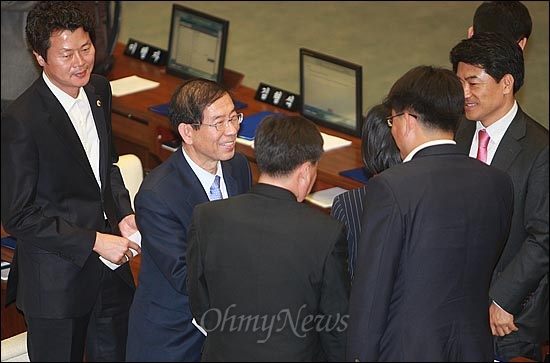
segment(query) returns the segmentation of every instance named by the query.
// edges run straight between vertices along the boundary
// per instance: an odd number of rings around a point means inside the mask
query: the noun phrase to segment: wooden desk
[[[113,97],[112,110],[112,122],[114,141],[119,154],[134,153],[140,157],[145,169],[151,169],[158,165],[170,155],[170,151],[161,148],[162,142],[173,138],[173,130],[167,117],[150,111],[149,107],[168,102],[173,92],[184,80],[166,73],[165,67],[159,67],[124,55],[124,44],[118,43],[115,49],[115,66],[108,76],[111,81],[128,76],[135,75],[158,82],[160,86],[151,90],[136,93],[120,97]],[[320,161],[318,169],[318,176],[314,191],[334,186],[350,189],[363,185],[351,179],[339,175],[339,171],[355,168],[362,166],[362,162],[360,150],[360,139],[351,137],[336,131],[321,127],[322,132],[352,140],[351,146],[325,152]],[[234,99],[247,103],[248,107],[242,110],[246,116],[262,111],[273,111],[290,114],[291,112],[254,100],[255,90],[240,84],[240,80],[237,73],[229,71],[229,83],[233,85],[232,91]],[[246,155],[251,162],[255,182],[259,171],[255,165],[255,156],[251,147],[239,144],[236,149]]]

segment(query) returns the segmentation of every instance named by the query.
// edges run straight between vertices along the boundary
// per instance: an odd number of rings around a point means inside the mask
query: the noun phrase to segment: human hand
[[[134,233],[138,230],[137,225],[135,221],[135,214],[130,214],[125,217],[120,221],[118,225],[119,229],[120,230],[123,237],[128,237]]]
[[[93,250],[108,261],[119,265],[129,261],[135,256],[130,249],[135,250],[138,254],[141,253],[140,245],[124,237],[96,232],[96,239]]]
[[[518,330],[517,326],[514,323],[514,316],[501,308],[493,302],[490,306],[489,310],[491,331],[494,336],[504,336],[509,334],[514,331]]]

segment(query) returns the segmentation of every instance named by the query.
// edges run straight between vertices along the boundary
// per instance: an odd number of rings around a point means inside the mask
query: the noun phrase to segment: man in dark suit
[[[186,258],[188,228],[194,206],[212,200],[232,196],[248,191],[252,182],[251,169],[248,161],[244,155],[235,151],[237,134],[243,118],[242,113],[236,113],[234,103],[227,89],[218,83],[202,79],[196,79],[184,83],[174,91],[169,107],[169,117],[172,125],[182,139],[182,145],[162,164],[156,168],[145,178],[135,199],[137,223],[141,232],[143,251],[136,294],[131,307],[126,361],[199,361],[204,340],[202,333],[193,325],[186,283],[188,266]],[[210,186],[219,181],[219,188],[215,192]]]
[[[495,339],[495,355],[506,360],[521,356],[541,361],[541,344],[548,339],[549,298],[548,283],[549,259],[549,154],[548,131],[522,111],[514,96],[521,87],[524,79],[524,63],[521,48],[513,42],[493,33],[476,33],[473,38],[462,41],[453,48],[450,54],[453,69],[462,81],[465,95],[465,117],[456,135],[456,140],[459,147],[473,157],[477,156],[479,133],[485,133],[489,136],[486,163],[509,174],[514,184],[514,210],[511,230],[501,257],[493,274],[490,293],[493,302],[490,307],[491,328]]]
[[[259,181],[248,193],[221,201],[196,206],[189,233],[188,262],[188,285],[191,309],[197,321],[208,333],[202,359],[208,361],[342,361],[344,356],[349,284],[346,266],[347,249],[343,224],[301,202],[311,190],[317,174],[317,163],[323,152],[323,140],[315,124],[298,116],[269,116],[260,123],[255,135],[255,154],[260,173]]]
[[[387,117],[391,115],[391,111],[385,104],[379,104],[372,107],[364,118],[362,127],[361,138],[361,152],[364,165],[364,169],[369,179],[378,174],[389,167],[402,162],[399,151],[391,134],[391,130],[387,126],[386,121]],[[338,220],[343,222],[346,227],[346,234],[348,242],[348,268],[350,275],[350,279],[353,280],[356,262],[357,250],[357,240],[361,231],[361,219],[364,207],[367,185],[350,190],[338,195],[334,198],[330,214]]]
[[[113,271],[100,260],[100,256],[113,263],[122,264],[133,257],[131,250],[141,251],[139,245],[125,238],[137,230],[128,192],[125,188],[119,169],[114,164],[118,158],[111,141],[111,91],[108,81],[103,76],[91,75],[94,64],[93,18],[70,2],[41,2],[28,13],[26,32],[36,60],[43,70],[42,74],[2,115],[2,195],[2,221],[6,230],[18,240],[8,282],[7,303],[16,298],[17,307],[24,313],[28,331],[27,347],[31,361],[82,361],[85,352],[87,361],[119,361],[124,359],[129,309],[135,286],[128,263]]]
[[[488,309],[489,300],[488,289],[492,271],[508,234],[512,211],[512,181],[504,172],[488,166],[460,151],[453,140],[454,132],[463,112],[464,96],[460,80],[449,70],[421,65],[410,70],[392,86],[386,102],[393,111],[387,121],[404,162],[393,166],[369,180],[362,223],[362,233],[358,243],[357,268],[350,299],[347,359],[365,361],[492,361],[493,355]]]

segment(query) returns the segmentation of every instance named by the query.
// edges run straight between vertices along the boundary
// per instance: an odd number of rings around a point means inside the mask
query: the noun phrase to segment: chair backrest
[[[143,180],[143,168],[141,160],[136,155],[132,154],[127,154],[119,156],[119,160],[116,164],[119,168],[121,172],[124,183],[129,192],[132,205],[132,208],[134,208],[134,199],[137,192]]]
[[[3,339],[1,342],[1,362],[28,362],[30,361],[27,350],[27,333],[26,331],[9,338]]]

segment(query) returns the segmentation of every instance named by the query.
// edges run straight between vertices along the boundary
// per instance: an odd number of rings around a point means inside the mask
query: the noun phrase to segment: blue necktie
[[[220,186],[220,176],[216,174],[214,181],[211,186],[210,189],[210,201],[222,199],[222,196]]]

